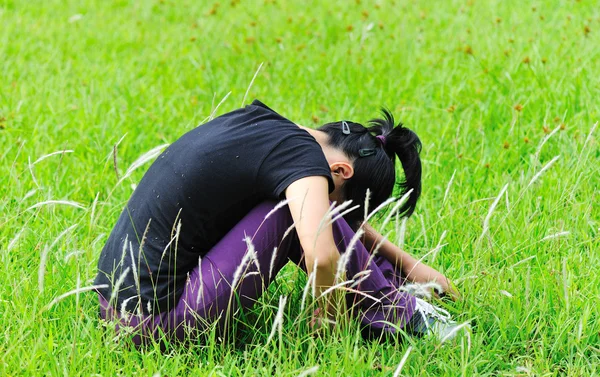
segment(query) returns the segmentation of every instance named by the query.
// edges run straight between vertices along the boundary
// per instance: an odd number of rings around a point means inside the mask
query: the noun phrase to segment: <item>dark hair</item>
[[[371,192],[370,196],[368,213],[389,198],[392,193],[396,181],[395,156],[399,158],[404,171],[404,180],[399,182],[400,196],[412,189],[413,191],[407,201],[399,210],[402,217],[409,217],[414,211],[421,192],[421,174],[422,170],[420,157],[421,143],[417,135],[411,130],[404,127],[400,122],[396,127],[392,114],[386,109],[382,109],[383,118],[370,120],[368,128],[358,123],[348,121],[332,122],[324,125],[317,129],[324,132],[328,135],[328,141],[330,145],[343,151],[349,158],[354,160],[354,175],[346,181],[342,189],[346,200],[352,200],[353,205],[360,205],[358,209],[351,212],[345,218],[353,228],[357,227],[363,218],[366,194],[367,188]]]

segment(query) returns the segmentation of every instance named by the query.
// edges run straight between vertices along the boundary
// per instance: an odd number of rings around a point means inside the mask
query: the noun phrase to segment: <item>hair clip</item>
[[[343,134],[348,135],[351,133],[348,123],[346,121],[342,121],[342,130]]]
[[[367,157],[375,154],[375,149],[369,148],[359,149],[359,156],[362,157]]]

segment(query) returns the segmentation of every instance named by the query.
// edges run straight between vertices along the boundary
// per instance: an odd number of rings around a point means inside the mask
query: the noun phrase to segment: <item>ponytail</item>
[[[374,119],[369,122],[371,126],[368,131],[374,133],[384,140],[382,147],[393,161],[396,154],[402,165],[404,173],[404,180],[397,183],[401,190],[401,196],[412,190],[409,198],[399,211],[404,217],[410,217],[416,208],[416,204],[421,193],[421,181],[422,169],[420,157],[420,152],[422,147],[421,142],[417,135],[411,130],[405,127],[400,122],[396,127],[393,116],[388,109],[382,109],[383,119]]]

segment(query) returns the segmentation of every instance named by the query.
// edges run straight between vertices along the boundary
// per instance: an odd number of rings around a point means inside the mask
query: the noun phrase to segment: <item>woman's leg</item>
[[[119,328],[133,328],[133,342],[138,345],[152,338],[159,340],[163,334],[170,338],[185,339],[188,332],[206,328],[217,320],[219,327],[224,327],[231,318],[226,313],[234,313],[240,305],[244,308],[250,308],[288,260],[288,252],[299,254],[299,242],[294,231],[286,233],[293,223],[287,207],[280,208],[264,219],[275,208],[276,202],[264,202],[253,209],[237,224],[203,257],[199,258],[198,265],[190,271],[182,294],[175,308],[169,312],[140,316],[120,313],[100,295],[100,317],[118,321],[117,331],[123,331]],[[248,244],[254,249],[254,253],[248,253]],[[232,292],[232,286],[237,287]]]
[[[190,327],[197,327],[198,322],[219,320],[220,324],[224,324],[228,319],[227,312],[232,313],[238,302],[232,295],[231,287],[235,284],[237,297],[242,308],[249,308],[260,296],[289,258],[298,264],[301,254],[301,248],[295,231],[289,231],[293,221],[287,207],[283,207],[272,213],[265,221],[265,216],[272,211],[275,203],[266,201],[255,208],[218,243],[192,272],[187,286],[176,310],[180,318],[185,318],[185,323]],[[365,328],[365,335],[378,336],[383,333],[396,333],[396,326],[402,327],[409,321],[414,311],[415,299],[410,295],[397,289],[404,282],[391,263],[381,256],[372,257],[361,242],[356,242],[346,265],[346,277],[360,282],[352,288],[356,293],[347,293],[348,306],[352,306]],[[354,233],[345,220],[341,219],[332,224],[334,239],[341,253],[346,253]],[[247,257],[247,245],[244,239],[249,235],[256,254],[256,259]],[[178,337],[183,334],[183,330],[179,330]],[[272,252],[277,247],[275,256]]]
[[[273,212],[276,202],[264,202],[253,209],[219,241],[191,272],[182,296],[178,304],[174,310],[178,319],[187,326],[178,326],[176,335],[179,339],[185,336],[185,328],[201,328],[205,325],[217,321],[221,328],[225,327],[231,319],[231,315],[240,307],[244,309],[252,306],[287,262],[289,253],[300,254],[300,246],[295,231],[289,228],[294,225],[287,205]]]
[[[141,335],[156,337],[163,333],[182,339],[186,337],[186,329],[202,329],[216,320],[221,327],[226,326],[231,316],[239,307],[250,308],[289,259],[300,262],[301,248],[295,231],[290,231],[293,221],[287,207],[283,207],[272,213],[275,202],[265,202],[254,208],[205,256],[199,260],[199,265],[191,271],[183,293],[175,309],[170,312],[144,318],[130,317],[127,325],[141,328]],[[412,316],[414,308],[414,297],[398,291],[400,282],[392,265],[379,255],[373,258],[361,243],[357,241],[346,266],[346,277],[360,281],[346,297],[363,324],[368,335],[378,335],[384,332],[395,332],[395,325],[403,326]],[[354,233],[342,218],[333,224],[334,238],[341,253],[345,253]],[[118,318],[118,313],[101,305],[105,318]],[[141,339],[139,335],[134,337],[134,343],[139,344]],[[249,252],[248,239],[254,252]]]

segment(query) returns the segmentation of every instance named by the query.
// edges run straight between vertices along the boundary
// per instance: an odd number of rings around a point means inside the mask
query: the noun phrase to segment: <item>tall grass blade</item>
[[[27,211],[29,210],[38,208],[43,206],[56,205],[65,205],[81,209],[85,209],[85,207],[80,203],[74,201],[58,200],[49,200],[47,201],[39,202],[28,208],[27,207]]]
[[[222,99],[212,111],[208,118],[209,121],[213,119],[214,119],[215,115],[219,108],[227,99],[231,94],[233,92],[229,91]]]
[[[84,287],[83,287],[69,291],[57,297],[48,304],[44,309],[47,310],[51,308],[56,304],[67,297],[71,296],[69,295],[77,294],[89,291],[101,289],[108,288],[108,284],[101,284],[99,285],[95,285]]]
[[[393,377],[399,377],[403,367],[405,364],[412,350],[412,346],[409,346],[408,348],[396,369],[393,375]]]
[[[38,289],[40,293],[43,293],[44,289],[44,283],[45,269],[47,261],[47,257],[49,252],[49,247],[46,245],[43,250],[41,254],[40,261],[40,263],[38,271]]]
[[[32,167],[33,166],[46,159],[52,156],[61,154],[72,153],[75,151],[71,150],[60,150],[62,151],[58,151],[47,154],[42,156],[32,163]]]
[[[297,377],[305,377],[314,374],[319,371],[319,367],[318,365],[307,369],[300,373]]]
[[[242,102],[241,107],[244,107],[248,95],[250,90],[264,63],[261,62],[254,75],[246,91]]]
[[[535,157],[535,161],[539,161],[539,157],[542,148],[548,140],[560,130],[560,126],[557,126],[554,130],[544,137],[544,138],[536,150]]]
[[[117,186],[124,180],[130,176],[136,169],[159,156],[162,152],[169,144],[162,144],[150,150],[142,155],[131,164],[123,176],[119,180],[116,185]]]
[[[449,195],[450,189],[455,177],[456,171],[456,169],[455,169],[447,185],[444,195],[442,203],[442,207],[444,207],[445,204]]]
[[[491,218],[497,205],[507,189],[509,184],[507,183],[501,190],[499,194],[494,201],[490,207],[488,211],[488,213],[484,220],[483,225],[483,229],[479,239],[481,241],[489,231],[490,223]]]
[[[279,331],[281,337],[283,321],[284,310],[287,300],[287,296],[280,296],[278,310],[274,320],[270,334],[267,339],[266,344],[269,344],[277,331]]]
[[[530,187],[533,183],[537,181],[541,175],[553,165],[560,157],[560,155],[557,155],[542,168],[538,173],[533,176],[526,188],[526,189]]]

